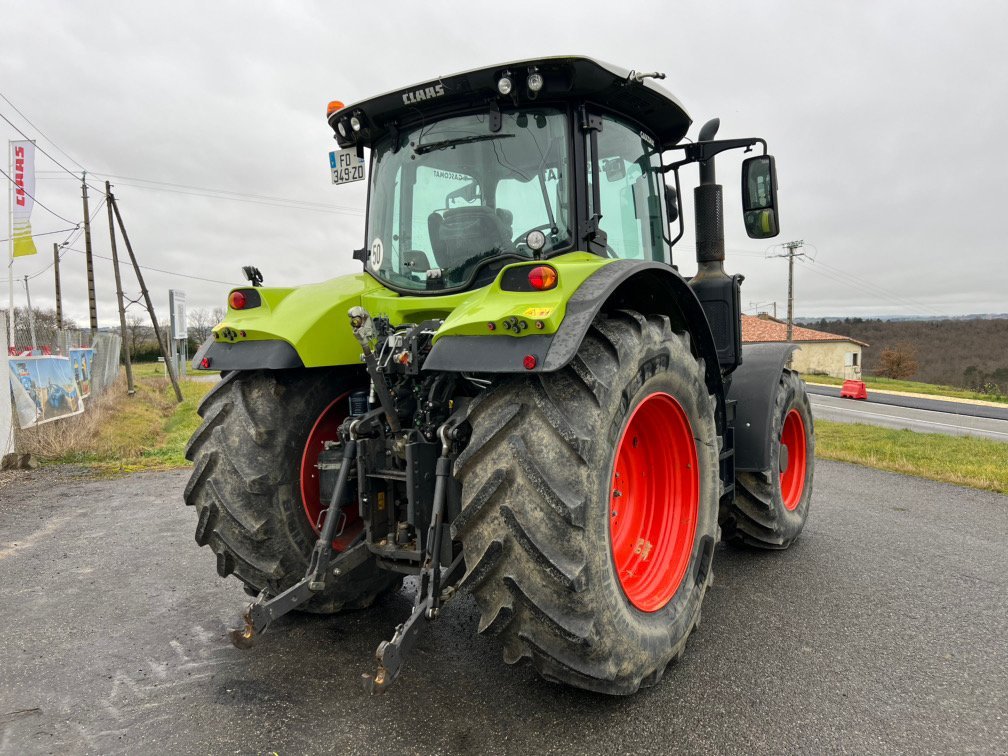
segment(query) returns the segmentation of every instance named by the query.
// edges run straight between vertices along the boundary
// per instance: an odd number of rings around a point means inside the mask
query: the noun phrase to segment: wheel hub
[[[805,484],[807,461],[807,452],[804,422],[798,409],[791,409],[785,416],[781,437],[781,442],[780,485],[782,498],[785,508],[790,511],[796,509],[802,498]]]
[[[653,612],[664,607],[679,589],[691,559],[699,508],[699,476],[697,451],[690,423],[681,405],[668,393],[656,392],[643,399],[630,415],[616,448],[610,494],[610,544],[618,578],[628,600],[640,611]]]
[[[315,421],[306,441],[300,464],[300,489],[302,502],[306,517],[313,531],[318,535],[328,513],[328,502],[321,502],[318,462],[320,453],[325,449],[325,443],[339,438],[339,426],[347,416],[347,393],[336,399],[327,406]],[[343,551],[362,529],[363,524],[356,509],[349,507],[340,512],[346,517],[342,527],[337,523],[339,534],[333,540],[333,548],[337,551]]]

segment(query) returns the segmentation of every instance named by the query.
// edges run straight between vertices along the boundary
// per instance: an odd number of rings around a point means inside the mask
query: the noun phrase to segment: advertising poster
[[[22,429],[61,418],[82,413],[84,408],[70,359],[66,357],[48,356],[9,358],[10,382],[19,423]]]
[[[89,397],[91,393],[91,384],[92,368],[94,357],[94,348],[72,348],[68,350],[74,373],[80,391],[80,395],[83,399]]]

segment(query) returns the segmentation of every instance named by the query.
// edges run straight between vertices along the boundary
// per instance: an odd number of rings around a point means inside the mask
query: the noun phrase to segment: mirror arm
[[[678,213],[678,219],[679,231],[675,238],[669,242],[670,250],[681,239],[684,234],[684,217],[678,167],[678,164],[675,164],[674,176],[675,180],[676,198]]]
[[[762,145],[764,155],[767,155],[767,145],[765,140],[761,138],[743,138],[739,139],[716,140],[678,145],[667,149],[672,150],[684,149],[685,155],[683,160],[671,164],[662,168],[663,173],[691,163],[707,161],[722,152],[733,149],[745,148],[746,152],[750,151],[753,146],[757,144]]]

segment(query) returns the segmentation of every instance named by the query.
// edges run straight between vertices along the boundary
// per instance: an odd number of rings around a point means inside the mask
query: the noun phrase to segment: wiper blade
[[[482,134],[446,140],[417,146],[413,151],[417,154],[423,154],[460,145],[483,141],[515,137],[515,134]]]

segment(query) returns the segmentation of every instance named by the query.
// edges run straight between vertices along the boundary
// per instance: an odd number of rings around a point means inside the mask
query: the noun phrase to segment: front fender
[[[771,452],[772,441],[770,437],[773,420],[772,416],[779,384],[786,363],[792,353],[799,346],[789,343],[743,344],[743,363],[734,371],[727,399],[735,401],[735,466],[738,471],[762,471],[772,468]]]

